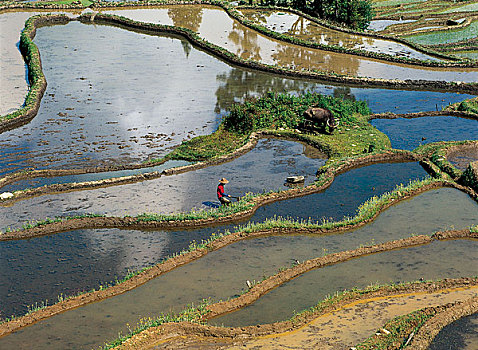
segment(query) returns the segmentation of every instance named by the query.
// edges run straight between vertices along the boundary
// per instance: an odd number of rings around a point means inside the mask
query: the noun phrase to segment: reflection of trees
[[[173,7],[168,10],[168,14],[172,21],[175,26],[187,28],[197,32],[201,24],[202,20],[203,12],[201,7],[195,6],[179,6],[177,7]]]
[[[244,59],[251,59],[259,62],[262,60],[260,53],[261,48],[257,43],[257,39],[258,33],[242,25],[236,21],[233,21],[232,29],[228,36],[229,40],[235,44],[237,48],[236,54]]]
[[[345,100],[356,101],[356,97],[351,93],[351,88],[349,87],[344,87],[338,87],[334,89],[333,93],[333,97],[338,98],[344,99]]]
[[[276,92],[288,92],[292,91],[303,92],[307,90],[314,84],[309,82],[283,78],[276,76],[263,73],[248,71],[237,68],[232,68],[227,74],[220,74],[216,76],[217,81],[221,83],[216,92],[217,101],[215,109],[216,113],[220,113],[220,111],[229,108],[233,102],[241,102],[246,98],[264,94],[271,91]]]
[[[272,55],[273,59],[281,66],[293,68],[298,69],[296,68],[316,69],[324,71],[332,71],[338,73],[352,75],[357,75],[360,60],[350,55],[336,54],[323,51],[278,44],[277,47],[277,52]]]
[[[221,83],[216,92],[217,101],[214,112],[219,113],[227,109],[235,102],[241,102],[245,99],[251,97],[264,95],[268,92],[299,93],[304,93],[312,90],[316,87],[316,83],[308,81],[290,79],[264,73],[249,71],[237,68],[233,68],[227,73],[217,75],[216,80]],[[351,92],[350,87],[336,87],[333,91],[333,96],[351,100],[355,100],[355,96]]]
[[[305,31],[306,25],[304,25],[304,17],[300,16],[298,16],[297,19],[292,25],[289,31],[290,34],[295,35],[303,35],[307,33]]]

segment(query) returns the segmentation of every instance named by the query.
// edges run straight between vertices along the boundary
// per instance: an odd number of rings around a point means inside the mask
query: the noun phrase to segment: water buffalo
[[[325,108],[311,107],[304,112],[305,123],[304,121],[304,126],[310,128],[310,127],[319,126],[325,133],[326,126],[330,127],[329,128],[329,132],[332,133],[339,125],[339,120],[336,120],[330,110]]]

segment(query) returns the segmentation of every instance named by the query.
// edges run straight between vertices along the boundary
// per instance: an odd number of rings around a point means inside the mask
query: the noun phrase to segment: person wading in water
[[[228,197],[232,197],[224,192],[224,185],[230,182],[227,179],[223,178],[219,180],[219,183],[217,189],[217,196],[219,200],[222,205],[228,205],[232,202],[231,201]]]

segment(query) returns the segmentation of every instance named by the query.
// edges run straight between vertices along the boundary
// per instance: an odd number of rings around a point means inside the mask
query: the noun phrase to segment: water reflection
[[[248,192],[257,193],[264,191],[283,189],[285,178],[292,175],[302,175],[306,177],[306,185],[314,181],[316,172],[325,162],[326,156],[322,154],[315,154],[315,159],[309,158],[304,154],[308,148],[304,144],[285,140],[262,139],[253,150],[230,162],[186,173],[130,184],[80,191],[46,195],[17,202],[10,207],[0,207],[0,228],[11,226],[20,226],[22,222],[49,217],[87,213],[101,213],[120,216],[141,214],[145,212],[168,213],[189,211],[193,208],[210,209],[201,203],[216,201],[216,187],[219,179],[225,177],[231,181],[227,188],[227,193],[237,196],[241,196]]]
[[[169,37],[144,35],[106,26],[88,26],[76,23],[39,29],[35,41],[42,55],[42,62],[48,84],[38,115],[28,125],[2,134],[0,162],[0,175],[26,168],[55,168],[126,164],[164,155],[183,140],[212,132],[220,122],[221,116],[232,102],[269,91],[288,91],[296,94],[308,90],[331,95],[334,87],[307,80],[290,79],[230,66],[192,47],[184,40]],[[352,88],[351,93],[359,99],[366,99],[374,112],[399,111],[405,112],[432,109],[473,96],[448,93]],[[216,21],[205,8],[199,29],[217,33]],[[162,13],[172,25],[168,10],[144,10],[143,14],[160,21]],[[136,53],[137,43],[141,43],[142,56]],[[228,31],[223,39],[229,43]],[[10,24],[19,19],[15,14]],[[127,10],[136,13],[141,10]],[[12,14],[2,14],[8,18]]]
[[[320,25],[294,13],[271,10],[241,9],[241,11],[247,19],[251,20],[264,26],[271,30],[281,33],[287,33],[301,39],[325,45],[339,46],[354,49],[360,49],[373,52],[384,53],[396,56],[421,59],[439,60],[431,56],[415,50],[406,45],[391,41],[373,38],[373,37],[347,33],[331,29]]]
[[[188,303],[210,297],[214,300],[224,299],[239,294],[245,287],[244,280],[258,280],[276,272],[278,268],[289,265],[295,259],[302,260],[322,255],[325,249],[336,250],[328,241],[330,237],[268,237],[240,242],[211,253],[199,260],[174,270],[122,295],[66,312],[35,324],[6,337],[0,338],[0,348],[29,348],[35,341],[35,349],[95,348],[103,342],[116,337],[118,331],[124,332],[126,323],[135,324],[140,317],[154,316],[171,309],[178,310]],[[282,294],[282,301],[256,315],[260,323],[275,313],[276,319],[288,318],[294,309],[299,310],[312,305],[327,295],[346,288],[363,287],[375,282],[408,281],[420,278],[433,279],[444,277],[457,277],[474,274],[473,266],[469,262],[474,256],[478,241],[437,242],[426,246],[378,254],[310,272],[270,292],[253,305],[260,303],[263,298],[269,299],[287,289],[288,293]],[[304,280],[308,282],[300,288],[290,289],[290,285]],[[247,307],[230,315],[243,314],[249,312]],[[399,238],[404,232],[394,232],[393,236]],[[350,246],[347,239],[343,239],[344,248]],[[223,323],[224,318],[219,318],[213,322]],[[369,235],[370,239],[381,237]],[[358,244],[354,239],[351,245]],[[363,235],[360,242],[367,238]]]
[[[412,150],[422,144],[443,141],[452,141],[473,140],[478,138],[478,121],[475,120],[449,116],[436,116],[432,117],[424,117],[409,119],[401,118],[389,120],[390,119],[376,119],[371,121],[371,124],[388,136],[394,148]]]
[[[210,42],[226,49],[245,59],[254,59],[266,64],[292,68],[302,68],[358,76],[391,79],[459,80],[466,81],[476,81],[478,73],[472,69],[463,69],[417,68],[391,63],[385,63],[380,61],[357,56],[340,54],[332,52],[306,48],[280,41],[274,40],[244,26],[232,18],[222,9],[210,6],[203,6],[203,18],[198,31],[199,35]],[[154,23],[171,24],[172,20],[166,16],[167,8],[151,8],[149,9],[119,9],[104,11],[108,13],[120,15],[139,21]]]

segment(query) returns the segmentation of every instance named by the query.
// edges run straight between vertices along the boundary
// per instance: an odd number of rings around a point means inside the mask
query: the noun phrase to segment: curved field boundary
[[[122,184],[132,183],[159,178],[159,177],[175,175],[208,167],[229,162],[245,154],[254,148],[261,137],[272,136],[279,138],[283,137],[270,130],[265,130],[251,133],[246,143],[231,153],[207,160],[163,170],[162,172],[153,172],[94,181],[54,184],[28,189],[15,191],[12,198],[0,201],[4,205],[10,205],[16,202],[24,199],[42,195],[65,192],[106,187]],[[10,183],[24,179],[39,177],[63,176],[96,172],[95,169],[49,170],[42,170],[25,172],[25,171],[12,174],[0,179],[0,188]],[[391,160],[392,161],[412,161],[421,159],[408,151],[398,151],[396,152],[385,152],[366,159],[368,163]],[[309,140],[296,134],[292,134],[286,136],[306,143],[321,150],[325,153],[329,153],[327,149],[324,145],[313,143]],[[357,161],[357,165],[361,165],[361,162]],[[137,168],[133,164],[130,168]],[[281,192],[288,192],[289,190]]]
[[[409,154],[400,154],[389,152],[389,153],[374,155],[346,161],[333,168],[329,168],[322,176],[323,181],[319,184],[313,184],[303,188],[294,188],[283,191],[257,195],[249,200],[242,209],[235,211],[235,206],[228,206],[221,212],[212,210],[208,211],[208,217],[195,219],[177,219],[174,215],[158,220],[142,220],[137,217],[126,216],[122,217],[92,216],[87,214],[83,217],[67,218],[59,218],[38,223],[22,230],[7,232],[0,235],[0,241],[22,239],[78,229],[95,228],[117,228],[140,229],[163,229],[198,228],[233,222],[248,218],[253,215],[259,207],[273,202],[307,195],[318,192],[330,186],[338,174],[354,168],[382,161],[410,161]],[[441,180],[432,180],[419,188],[408,191],[406,189],[398,190],[396,194],[397,199],[401,200],[433,188],[446,187],[453,187],[473,195],[469,189],[452,182]],[[380,209],[384,209],[388,207],[385,203]],[[350,228],[350,223],[346,223],[345,227]]]
[[[338,297],[334,297],[329,305],[324,306],[319,303],[320,308],[316,310],[307,312],[307,314],[298,316],[290,320],[269,324],[264,324],[260,326],[234,327],[235,328],[203,325],[189,322],[167,323],[147,329],[126,340],[114,349],[137,349],[167,343],[180,338],[186,338],[194,336],[212,339],[220,339],[226,342],[248,341],[254,338],[265,338],[281,336],[285,333],[295,332],[307,326],[317,318],[351,306],[381,299],[399,298],[404,296],[430,294],[440,292],[450,292],[475,288],[478,282],[476,279],[461,278],[463,279],[451,279],[434,282],[415,282],[404,285],[381,286],[376,288],[346,292]]]
[[[269,230],[248,234],[240,231],[212,241],[204,248],[199,248],[184,254],[173,257],[144,271],[121,283],[108,288],[75,296],[24,316],[15,319],[0,325],[0,337],[4,336],[39,321],[63,312],[124,293],[176,268],[191,262],[204,256],[210,252],[219,249],[243,239],[273,234],[284,234],[284,231]],[[236,298],[207,306],[208,312],[205,317],[206,319],[239,309],[253,302],[274,288],[310,270],[338,263],[370,254],[431,243],[435,240],[478,238],[478,234],[469,230],[461,230],[459,231],[447,231],[436,233],[431,236],[422,235],[371,246],[358,248],[353,250],[336,253],[306,261],[280,272],[257,284],[244,294]],[[295,229],[289,232],[300,233],[304,231]]]
[[[127,18],[115,15],[99,14],[87,14],[80,16],[78,20],[86,24],[92,23],[115,25],[125,28],[152,33],[169,33],[183,36],[187,39],[194,45],[208,52],[225,61],[239,66],[288,76],[317,79],[323,81],[328,82],[350,84],[362,86],[384,86],[394,88],[399,88],[408,89],[416,87],[423,87],[455,91],[478,91],[477,83],[452,82],[421,80],[396,80],[376,78],[357,77],[328,72],[304,70],[298,71],[273,65],[269,65],[249,60],[243,59],[221,47],[211,43],[202,38],[196,33],[186,28],[135,21]]]
[[[423,350],[428,349],[433,340],[444,327],[459,319],[473,314],[478,312],[478,296],[477,296],[449,307],[436,315],[425,323],[419,330],[409,345],[410,349]]]
[[[266,136],[268,132],[256,132],[251,134],[248,141],[242,146],[230,154],[214,158],[207,161],[197,162],[193,164],[166,169],[161,172],[156,171],[134,175],[111,178],[93,181],[69,183],[55,184],[47,185],[30,189],[15,191],[12,199],[7,200],[0,202],[9,205],[24,199],[48,194],[75,191],[103,187],[108,187],[123,184],[134,183],[158,178],[162,176],[168,176],[209,167],[227,162],[239,157],[253,149],[256,145],[261,136]],[[8,184],[24,179],[29,179],[37,177],[46,177],[61,176],[111,171],[129,169],[135,169],[150,166],[145,164],[140,164],[136,165],[96,171],[96,169],[37,170],[29,172],[21,172],[10,175],[0,179],[0,188]],[[164,162],[155,163],[154,166],[168,161],[164,158]]]
[[[10,204],[20,200],[46,194],[97,188],[137,182],[172,175],[183,173],[225,163],[239,157],[253,149],[256,145],[259,138],[266,136],[271,136],[279,137],[273,132],[266,130],[252,133],[246,143],[232,153],[207,160],[184,166],[175,167],[159,172],[152,172],[128,176],[84,182],[47,185],[35,188],[15,191],[13,198],[2,202]],[[145,168],[162,164],[168,160],[168,155],[162,160],[151,165],[151,163],[135,164],[120,166],[115,166],[78,169],[62,169],[24,170],[4,176],[0,180],[0,188],[9,184],[17,181],[42,177],[51,177],[73,175]],[[464,111],[448,110],[436,111],[397,114],[389,112],[369,115],[369,120],[378,119],[417,118],[421,117],[444,116],[453,116],[478,120],[478,115]],[[312,146],[317,147],[325,153],[329,153],[327,149],[322,145],[312,144],[303,138],[298,139]],[[294,138],[298,138],[297,135],[290,135]]]
[[[412,65],[432,67],[471,67],[476,66],[465,62],[454,63],[448,62],[436,62],[404,57],[399,57],[389,54],[375,52],[367,50],[348,48],[340,46],[322,44],[302,39],[297,38],[292,35],[283,33],[278,33],[252,21],[246,19],[234,8],[222,6],[232,18],[237,20],[242,24],[272,38],[307,47],[316,48],[326,51],[329,51],[379,59],[384,61],[402,63]],[[298,10],[290,8],[276,7],[241,6],[236,9],[262,9],[284,11],[293,13],[319,25],[335,30],[349,34],[391,41],[403,44],[420,52],[439,58],[454,61],[463,61],[455,57],[441,53],[432,49],[407,40],[403,38],[397,38],[390,35],[386,35],[370,32],[361,32],[346,28],[334,25],[326,21],[320,20]]]
[[[84,23],[102,23],[121,26],[131,29],[154,33],[167,33],[180,35],[186,38],[194,45],[225,61],[238,66],[293,77],[315,79],[326,82],[363,86],[382,86],[400,89],[425,88],[449,91],[463,91],[474,93],[478,92],[478,83],[451,82],[420,80],[394,80],[374,78],[355,77],[316,71],[298,71],[242,59],[228,51],[203,39],[196,33],[190,30],[178,27],[138,22],[117,16],[98,14],[84,14],[77,19]],[[33,42],[37,27],[59,24],[65,24],[74,20],[65,15],[40,15],[31,17],[27,22],[21,36],[20,46],[28,67],[31,83],[31,87],[25,101],[25,107],[14,112],[0,117],[0,133],[26,123],[34,117],[38,111],[40,102],[46,87],[46,81],[41,66],[40,54],[37,47]]]
[[[478,92],[478,83],[411,80],[392,80],[373,78],[354,77],[324,72],[310,71],[298,71],[242,59],[228,51],[203,39],[196,33],[190,30],[178,27],[132,21],[123,17],[99,14],[80,15],[79,20],[84,23],[103,23],[125,27],[146,32],[159,33],[167,33],[181,35],[187,39],[194,45],[208,52],[225,61],[239,66],[277,74],[295,77],[317,79],[325,82],[340,83],[364,86],[382,86],[403,89],[410,89],[416,87],[426,87],[432,89],[452,91],[465,91],[474,93]],[[30,80],[32,85],[25,100],[25,106],[14,112],[0,117],[0,133],[27,123],[37,114],[41,100],[46,87],[46,81],[41,66],[40,54],[37,47],[33,41],[37,28],[42,26],[64,24],[74,20],[65,15],[38,15],[30,18],[26,23],[25,28],[21,35],[20,46],[28,67]]]
[[[428,33],[438,32],[450,30],[455,30],[462,29],[469,26],[472,22],[477,20],[478,16],[470,16],[472,17],[467,17],[463,23],[456,25],[447,25],[437,28],[431,28],[418,30],[400,31],[401,32],[396,34],[398,35],[403,36],[410,36]]]
[[[393,113],[391,112],[372,114],[369,116],[369,120],[376,119],[388,119],[407,118],[411,119],[412,118],[428,117],[441,116],[454,116],[469,119],[473,119],[478,121],[478,115],[474,113],[464,111],[450,110],[442,110],[440,111],[417,112],[407,113]]]

